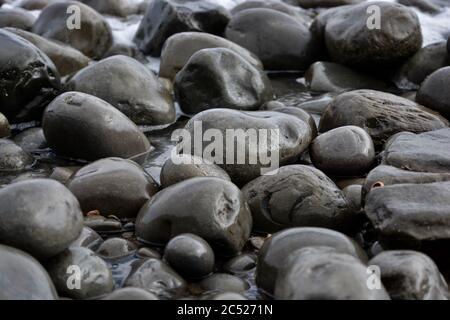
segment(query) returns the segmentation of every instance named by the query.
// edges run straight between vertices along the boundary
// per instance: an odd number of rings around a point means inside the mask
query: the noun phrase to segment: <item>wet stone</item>
[[[16,8],[2,8],[0,11],[0,28],[12,27],[25,30],[31,30],[32,27],[36,19],[32,14],[24,10]]]
[[[0,278],[0,300],[57,300],[58,298],[55,288],[48,274],[42,266],[31,256],[17,249],[0,244],[0,272],[2,276]]]
[[[4,138],[9,136],[10,134],[10,126],[8,120],[4,115],[0,113],[0,138]]]
[[[79,237],[74,241],[71,243],[70,247],[84,247],[90,249],[94,251],[104,242],[100,235],[98,234],[92,229],[88,227],[84,226]]]
[[[138,46],[140,50],[153,56],[159,56],[164,43],[169,37],[176,33],[191,31],[205,32],[217,35],[222,36],[229,19],[230,13],[223,7],[214,3],[195,0],[157,0],[150,3],[134,37],[134,41]]]
[[[158,187],[154,180],[135,162],[118,158],[107,158],[99,160],[84,167],[77,171],[68,183],[68,187],[78,199],[84,213],[95,210],[98,210],[103,216],[114,215],[120,218],[135,218],[143,205],[158,191]]]
[[[224,264],[223,269],[226,272],[232,274],[239,274],[246,273],[256,268],[256,259],[257,257],[253,254],[243,254],[238,256],[237,256],[229,260]]]
[[[181,275],[188,279],[199,279],[207,276],[213,272],[215,264],[215,258],[213,250],[207,242],[201,238],[193,234],[182,234],[175,237],[169,241],[165,248],[163,259]]]
[[[450,293],[447,284],[433,260],[424,254],[417,251],[399,250],[397,251],[386,251],[382,252],[369,261],[368,265],[378,266],[380,269],[381,280],[389,293],[390,297],[394,300],[448,300]]]
[[[258,262],[256,272],[256,283],[260,289],[264,290],[268,295],[273,294],[277,277],[281,269],[285,266],[288,256],[296,250],[308,247],[329,247],[339,253],[348,254],[357,258],[364,263],[367,262],[367,256],[355,241],[340,232],[322,228],[290,228],[272,235],[264,244],[258,255]]]
[[[302,165],[282,166],[275,175],[264,175],[248,183],[242,190],[245,199],[248,203],[253,216],[255,230],[263,232],[275,232],[289,227],[312,226],[343,230],[354,222],[355,216],[349,209],[349,205],[341,190],[322,172],[314,168]]]
[[[348,125],[352,125],[360,127],[367,131],[372,138],[376,147],[382,146],[390,137],[399,132],[406,131],[417,133],[440,129],[448,126],[448,121],[444,118],[434,113],[430,110],[416,103],[401,97],[392,94],[371,90],[357,90],[340,94],[329,104],[324,113],[320,123],[320,132],[325,132],[335,128]]]
[[[199,157],[185,154],[170,157],[164,164],[160,176],[162,187],[164,188],[188,179],[198,177],[215,177],[230,181],[231,179],[227,173],[220,167]]]
[[[60,295],[75,299],[85,299],[96,298],[113,291],[114,287],[112,275],[106,263],[91,250],[83,247],[72,247],[47,262],[47,269]],[[67,285],[70,284],[70,277],[73,273],[67,272],[71,266],[77,266],[81,274],[80,280],[81,282],[79,287],[71,288]]]
[[[113,259],[121,257],[132,254],[137,248],[137,246],[131,242],[121,238],[111,238],[104,241],[100,246],[96,252],[100,257]]]
[[[108,218],[98,215],[92,215],[94,216],[89,216],[85,218],[84,223],[84,225],[90,228],[91,228],[97,232],[117,232],[122,230],[122,224],[119,220],[110,218]]]
[[[58,154],[78,159],[95,160],[108,157],[130,158],[136,162],[143,162],[151,149],[149,141],[136,125],[122,113],[103,100],[90,95],[78,92],[68,92],[59,96],[46,108],[43,119],[43,128],[46,139],[51,148]]]
[[[151,293],[146,290],[139,288],[128,287],[126,288],[117,289],[108,295],[101,299],[104,300],[124,300],[122,301],[129,300],[135,301],[138,300],[158,300],[158,298],[155,294]]]
[[[297,19],[289,15],[282,12],[263,8],[254,8],[241,11],[234,15],[227,27],[226,32],[226,38],[238,44],[252,52],[258,56],[267,70],[306,70],[311,63],[320,55],[318,43],[311,33],[308,27]]]
[[[14,172],[21,171],[31,166],[34,162],[33,157],[26,151],[12,141],[7,139],[0,139],[0,172],[4,173],[7,172]]]
[[[112,32],[106,20],[98,12],[86,5],[77,1],[67,1],[63,2],[56,2],[45,7],[41,12],[37,20],[33,26],[32,32],[49,39],[56,40],[69,45],[80,51],[85,55],[94,59],[102,57],[112,44]],[[69,7],[75,5],[79,8],[81,28],[67,29],[67,12],[70,12]]]
[[[217,178],[204,177],[189,179],[162,190],[150,199],[140,211],[136,221],[136,235],[138,239],[144,242],[159,245],[164,245],[170,241],[171,237],[185,233],[194,233],[208,242],[214,249],[216,254],[227,255],[235,255],[241,250],[249,237],[252,225],[251,213],[239,189],[233,183]],[[171,201],[175,196],[179,201]]]
[[[125,283],[125,287],[136,287],[144,289],[154,294],[159,297],[164,298],[176,297],[183,293],[186,289],[186,281],[169,266],[162,261],[154,258],[150,258],[145,260],[137,262],[133,265],[133,269]]]
[[[340,176],[356,176],[369,172],[375,161],[375,148],[371,137],[364,129],[354,126],[343,126],[326,132],[317,137],[310,145],[310,157],[315,167],[329,174]]]
[[[243,280],[235,276],[227,274],[221,273],[216,273],[211,276],[203,280],[199,283],[200,287],[206,292],[229,292],[242,293],[249,289],[249,284]]]
[[[119,55],[104,59],[79,71],[67,84],[65,89],[68,91],[76,91],[93,95],[109,103],[123,113],[138,125],[159,125],[171,123],[175,121],[175,110],[172,99],[168,90],[162,86],[155,74],[135,59],[125,56]]]
[[[446,67],[437,70],[427,77],[420,87],[417,93],[416,101],[450,119],[450,93],[449,89],[450,83],[450,67]]]
[[[14,142],[19,146],[26,152],[33,152],[42,150],[48,147],[42,128],[37,127],[35,128],[31,128],[24,131],[14,137]]]
[[[225,108],[243,110],[256,110],[265,102],[271,98],[271,87],[267,76],[259,69],[250,64],[249,62],[235,52],[225,48],[213,48],[199,50],[194,54],[176,76],[174,86],[175,94],[178,101],[183,112],[190,114],[194,114],[212,108]]]

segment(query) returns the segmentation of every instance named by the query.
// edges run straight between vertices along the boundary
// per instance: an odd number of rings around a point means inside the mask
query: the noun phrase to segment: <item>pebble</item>
[[[84,213],[97,210],[104,216],[114,215],[122,219],[127,218],[135,218],[143,205],[158,191],[158,187],[155,181],[139,165],[132,161],[118,158],[107,158],[99,160],[84,167],[77,171],[72,177],[68,183],[68,187],[77,198]]]
[[[252,52],[258,56],[267,70],[306,70],[311,63],[320,55],[318,42],[309,30],[305,22],[301,22],[296,18],[282,12],[263,8],[257,8],[253,9],[247,9],[237,13],[232,17],[225,32],[226,38],[238,44]]]
[[[329,247],[333,249],[338,253],[343,253],[353,256],[364,263],[367,263],[367,256],[355,241],[343,234],[333,230],[321,228],[289,228],[274,234],[265,242],[258,255],[258,260],[256,272],[256,283],[259,288],[269,295],[273,294],[277,278],[280,271],[285,265],[290,254],[296,250],[309,247]]]
[[[59,75],[52,61],[40,50],[28,41],[12,33],[2,29],[0,32],[0,48],[9,48],[0,52],[0,80],[2,93],[0,96],[0,112],[8,119],[11,124],[40,119],[44,108],[58,93],[61,85]]]
[[[97,233],[92,229],[88,227],[84,226],[82,229],[81,233],[77,239],[71,243],[70,247],[83,247],[96,251],[98,248],[104,241],[98,233]]]
[[[213,48],[209,49],[203,49],[194,53],[184,67],[180,70],[176,76],[174,84],[175,96],[183,112],[190,114],[194,114],[206,110],[214,108],[225,108],[243,110],[256,110],[265,102],[270,99],[272,94],[270,83],[267,77],[260,69],[256,68],[240,55],[231,50],[224,48]]]
[[[166,40],[175,33],[191,31],[204,32],[222,36],[225,28],[229,21],[230,15],[228,11],[223,7],[215,3],[198,0],[155,0],[150,3],[134,37],[134,41],[138,46],[140,50],[153,56],[160,56],[163,45]]]
[[[74,299],[89,299],[96,298],[113,291],[114,286],[112,274],[106,263],[91,250],[83,247],[72,247],[47,262],[47,269],[60,295]],[[78,280],[72,277],[78,274],[79,276]],[[76,281],[80,281],[77,286]],[[78,268],[73,268],[74,265]]]
[[[131,242],[121,238],[111,238],[104,241],[100,246],[96,252],[100,257],[113,259],[122,257],[131,254],[135,252],[137,248],[137,246]]]
[[[355,217],[349,209],[349,205],[344,195],[330,179],[320,171],[314,168],[302,165],[288,165],[280,168],[276,174],[270,175],[264,175],[250,182],[243,187],[242,191],[252,213],[254,224],[254,230],[262,232],[275,232],[289,227],[312,226],[343,230],[354,222]]]
[[[368,262],[368,265],[376,266],[380,268],[380,272],[381,280],[389,293],[390,297],[394,300],[449,300],[450,294],[447,284],[433,260],[426,255],[420,252],[403,250],[381,252]]]
[[[182,276],[188,279],[197,279],[206,277],[213,272],[215,264],[215,258],[213,250],[207,242],[201,238],[193,234],[181,234],[171,239],[166,246],[164,252],[164,260]]]
[[[33,157],[26,151],[12,141],[7,139],[0,139],[0,172],[17,172],[22,171],[31,166],[34,162]]]
[[[0,242],[24,250],[39,259],[45,259],[54,256],[68,248],[70,244],[78,238],[82,230],[83,225],[82,214],[77,200],[69,190],[61,184],[53,180],[47,179],[32,179],[11,184],[1,189],[0,194]]]
[[[216,273],[211,276],[203,280],[199,283],[200,287],[206,292],[227,292],[242,293],[249,289],[249,284],[243,280],[238,277],[231,275],[223,273]]]
[[[253,254],[251,254],[245,253],[247,254],[242,254],[231,259],[226,262],[223,267],[223,270],[228,273],[233,274],[241,274],[246,273],[256,268],[256,261],[257,257]]]
[[[31,128],[24,131],[14,137],[14,142],[26,152],[33,152],[40,151],[48,147],[43,131],[41,127],[37,127],[35,128]]]
[[[2,114],[0,112],[0,138],[5,138],[9,136],[10,134],[10,125],[7,118]]]
[[[416,100],[419,103],[429,108],[438,112],[446,118],[450,118],[450,93],[448,89],[450,81],[450,67],[444,67],[436,71],[429,75],[421,85],[417,93]]]
[[[81,70],[69,80],[66,86],[66,91],[76,91],[81,92],[95,96],[109,103],[123,113],[134,122],[139,125],[161,125],[171,123],[175,121],[175,110],[172,98],[169,92],[158,80],[155,74],[135,59],[125,56],[119,55],[104,59]]]
[[[30,13],[25,10],[17,8],[0,8],[0,28],[4,28],[11,27],[26,30],[30,30],[35,22],[36,18]]]
[[[0,244],[0,272],[2,276],[0,278],[0,300],[57,300],[58,296],[55,288],[48,274],[41,264],[31,256],[17,249]]]
[[[94,59],[101,58],[107,50],[111,47],[113,40],[112,31],[104,17],[96,11],[88,6],[77,1],[65,1],[50,4],[43,9],[33,27],[32,32],[49,39],[56,40],[69,45],[78,50],[88,57]],[[80,18],[80,28],[71,29],[67,27],[69,20],[68,12],[73,13],[70,9],[74,5],[79,8]]]
[[[316,138],[310,145],[310,158],[315,167],[328,174],[343,176],[357,176],[369,172],[375,162],[375,148],[371,137],[364,129],[354,126],[343,126],[326,132]]]
[[[158,298],[155,294],[151,293],[146,290],[139,288],[128,287],[126,288],[117,289],[103,298],[101,299],[104,300],[124,300],[122,301],[129,300],[135,301],[138,300],[158,300]]]
[[[51,148],[58,154],[78,159],[96,160],[108,157],[115,157],[128,158],[140,163],[144,161],[151,149],[151,145],[148,140],[135,124],[122,113],[106,102],[94,96],[78,92],[67,92],[57,97],[45,110],[42,126],[47,141]]]
[[[356,90],[340,94],[332,100],[326,109],[321,120],[319,130],[321,132],[325,132],[338,127],[350,125],[361,127],[371,136],[376,147],[380,147],[393,135],[400,132],[405,131],[417,133],[435,130],[447,127],[449,123],[446,119],[414,102],[404,98],[380,91],[370,90]]]
[[[155,196],[144,205],[139,214],[136,221],[136,235],[141,241],[158,245],[165,245],[173,237],[185,233],[194,233],[208,242],[213,248],[217,254],[226,255],[235,255],[241,251],[250,234],[252,226],[252,220],[250,210],[240,190],[233,183],[217,178],[206,177],[189,179],[158,192]],[[179,200],[173,202],[175,198]]]

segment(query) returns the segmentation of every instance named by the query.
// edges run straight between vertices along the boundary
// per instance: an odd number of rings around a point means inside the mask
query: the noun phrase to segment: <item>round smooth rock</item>
[[[23,250],[40,259],[52,257],[68,248],[70,244],[78,238],[83,228],[83,220],[78,201],[66,187],[56,181],[48,179],[32,179],[8,185],[0,190],[0,235],[0,242]]]
[[[399,4],[380,1],[374,2],[365,2],[351,6],[328,10],[318,16],[311,27],[316,36],[323,39],[329,55],[333,61],[354,67],[372,69],[388,68],[402,62],[417,52],[422,47],[422,37],[421,26],[417,14],[411,9]],[[373,5],[379,9],[375,12],[382,18],[378,20],[372,11]]]
[[[375,148],[371,137],[364,129],[354,126],[344,126],[326,132],[319,136],[311,143],[309,152],[311,160],[315,167],[329,174],[340,176],[354,176],[366,173],[371,169],[375,161]]]
[[[78,92],[67,92],[57,97],[45,110],[42,124],[45,136],[51,148],[61,155],[79,159],[94,160],[110,157],[118,157],[132,160],[139,163],[143,162],[151,149],[151,145],[146,137],[133,122],[122,113],[106,102],[94,96]]]
[[[6,139],[0,139],[0,172],[10,172],[21,171],[31,166],[34,162],[34,158],[27,152],[13,142],[13,141]]]
[[[202,289],[207,292],[227,292],[242,293],[249,289],[249,284],[245,281],[235,276],[223,273],[216,273],[211,276],[201,281],[199,284]]]
[[[433,14],[439,13],[441,10],[441,8],[438,3],[432,1],[424,0],[398,0],[398,3],[408,6],[414,7],[419,9],[424,12],[428,13]]]
[[[361,212],[362,208],[362,190],[363,186],[361,185],[350,185],[346,187],[342,190],[342,191],[348,202],[351,209],[355,212]]]
[[[261,59],[265,69],[272,70],[306,70],[309,65],[316,59],[319,54],[319,45],[305,24],[287,14],[274,10],[262,8],[248,9],[235,14],[230,21],[225,32],[226,38],[238,44],[252,52]]]
[[[35,128],[31,128],[24,131],[14,137],[14,142],[26,152],[33,152],[42,150],[47,148],[48,146],[47,142],[44,135],[42,128],[37,127]]]
[[[4,114],[8,119],[10,123],[16,123],[39,119],[41,118],[44,107],[56,96],[60,89],[60,79],[55,67],[51,60],[40,50],[28,41],[14,34],[4,30],[0,30],[0,90],[2,93],[0,96],[0,112]]]
[[[213,272],[215,263],[215,258],[213,250],[207,242],[201,238],[193,234],[181,234],[170,240],[165,248],[163,259],[181,275],[189,279],[196,279],[205,277]]]
[[[0,138],[4,138],[9,136],[10,134],[10,125],[7,118],[2,114],[0,112]]]
[[[140,24],[134,38],[134,42],[138,45],[139,49],[145,53],[154,56],[160,56],[164,42],[171,36],[176,33],[191,31],[205,32],[217,35],[222,36],[225,28],[229,21],[229,13],[225,8],[215,3],[198,0],[155,0],[150,3]]]
[[[416,101],[421,104],[429,108],[438,112],[447,118],[450,118],[450,94],[449,90],[450,82],[450,67],[446,67],[437,70],[427,77],[420,87],[417,93],[416,97]]]
[[[297,5],[304,8],[316,8],[320,7],[324,8],[340,6],[344,5],[348,5],[357,4],[362,2],[365,0],[287,0],[293,2]]]
[[[203,49],[195,53],[177,75],[175,79],[174,88],[176,97],[184,113],[193,114],[212,108],[226,108],[244,110],[256,110],[265,102],[270,99],[272,94],[270,83],[267,77],[260,69],[256,68],[246,60],[235,52],[225,48],[213,48],[209,49]]]
[[[312,64],[307,71],[305,75],[305,81],[311,90],[321,92],[338,92],[359,89],[371,89],[382,90],[388,87],[381,81],[342,65],[336,63],[323,61],[319,61]]]
[[[6,28],[5,30],[13,33],[27,40],[33,44],[49,57],[55,65],[60,75],[63,76],[69,75],[87,66],[91,60],[79,51],[67,45],[47,39],[36,34],[15,28]]]
[[[55,288],[46,270],[31,256],[17,249],[0,244],[0,272],[2,276],[0,278],[0,300],[57,300],[58,296]]]
[[[277,277],[280,271],[286,263],[287,259],[291,253],[298,249],[309,247],[330,247],[339,253],[343,253],[351,255],[359,259],[364,263],[367,262],[367,256],[355,241],[343,234],[339,232],[328,229],[318,228],[290,228],[277,233],[271,236],[264,244],[259,253],[256,274],[256,283],[260,289],[264,290],[267,294],[273,294]]]
[[[131,14],[135,13],[136,9],[133,5],[133,1],[113,0],[103,1],[105,0],[81,0],[81,2],[91,7],[101,14],[116,16],[121,17],[126,17]]]
[[[91,250],[83,247],[72,247],[47,262],[47,269],[60,295],[74,299],[87,299],[96,298],[105,294],[112,292],[114,288],[112,274],[106,263]]]
[[[72,178],[68,184],[68,187],[78,199],[84,214],[97,209],[103,216],[114,215],[121,219],[128,218],[135,218],[143,205],[158,191],[158,187],[154,180],[138,165],[135,162],[118,158],[109,158],[99,160],[80,169]]]
[[[128,287],[126,288],[117,289],[103,298],[101,299],[104,300],[124,300],[122,301],[130,300],[134,301],[139,300],[158,300],[158,297],[152,293],[151,293],[146,290],[139,288]]]
[[[290,227],[320,227],[343,230],[353,223],[356,217],[349,209],[349,205],[344,195],[330,179],[320,171],[312,167],[301,165],[282,166],[275,175],[264,175],[248,183],[242,190],[245,200],[249,204],[254,223],[254,230],[271,233]]]
[[[367,268],[360,260],[348,254],[330,251],[329,248],[317,247],[311,247],[298,250],[291,254],[287,260],[285,265],[278,275],[275,288],[275,298],[279,300],[390,300],[389,296],[382,284],[379,289],[372,289],[367,285],[368,281]]]
[[[40,10],[52,3],[55,2],[60,1],[58,0],[22,0],[18,2],[17,6],[30,11],[35,10]],[[3,0],[0,1],[0,2],[3,1]]]
[[[148,258],[162,259],[162,257],[160,253],[154,249],[153,249],[146,247],[141,247],[137,252],[137,254],[139,257]]]
[[[221,37],[206,33],[196,32],[181,32],[173,35],[167,39],[162,50],[160,67],[159,72],[159,76],[164,78],[173,79],[176,75],[186,64],[195,53],[203,49],[212,48],[226,48],[236,53],[246,60],[256,68],[263,69],[262,64],[258,57],[257,57],[246,49],[236,44]]]
[[[447,284],[435,263],[426,255],[420,252],[404,250],[386,251],[382,252],[369,261],[368,265],[380,268],[381,281],[389,293],[390,297],[394,300],[448,300],[450,293]]]
[[[217,178],[206,177],[189,179],[167,188],[157,193],[141,210],[136,221],[136,235],[140,241],[164,246],[172,237],[185,233],[193,233],[203,238],[214,248],[216,254],[225,255],[235,255],[240,252],[249,237],[252,226],[252,220],[249,208],[240,190],[233,183]],[[178,201],[173,201],[174,197]]]
[[[434,43],[422,48],[402,65],[395,75],[394,80],[398,87],[403,87],[408,89],[413,88],[417,88],[425,79],[429,75],[439,69],[450,65],[450,57],[447,51],[446,42],[442,42]]]
[[[110,258],[112,259],[125,256],[130,254],[134,252],[137,248],[137,246],[131,242],[125,239],[121,238],[111,238],[104,241],[100,246],[96,252],[100,256],[106,258]]]
[[[136,287],[144,289],[159,297],[166,298],[176,297],[183,293],[186,289],[186,281],[169,266],[159,259],[149,258],[133,264],[131,273],[125,282],[125,287]]]
[[[388,138],[399,132],[405,131],[417,133],[430,131],[448,127],[448,121],[444,118],[434,113],[430,110],[412,101],[392,94],[371,90],[357,90],[340,94],[330,102],[321,119],[319,131],[325,132],[338,127],[350,125],[361,127],[371,136],[376,147],[380,147],[386,142]]]
[[[175,108],[172,99],[168,90],[161,85],[154,73],[133,58],[119,55],[107,58],[95,64],[89,66],[77,73],[66,85],[66,90],[82,92],[93,95],[108,102],[123,113],[138,125],[159,125],[171,123],[175,121]]]
[[[34,15],[30,13],[25,10],[16,8],[2,8],[0,11],[0,28],[4,28],[9,27],[17,28],[25,30],[30,30],[35,22],[36,19]]]
[[[280,166],[286,165],[296,161],[309,145],[313,137],[313,130],[303,116],[295,113],[288,113],[273,111],[259,111],[247,112],[225,109],[214,109],[199,113],[188,121],[185,127],[191,138],[202,140],[202,147],[199,151],[192,142],[185,142],[181,144],[184,154],[193,154],[204,158],[217,164],[229,174],[233,182],[240,186],[266,173],[276,170]],[[198,134],[210,128],[214,129],[214,136],[219,142],[212,143]],[[217,149],[214,154],[210,151],[213,147]],[[260,144],[255,141],[259,137]],[[234,149],[230,150],[232,145]]]
[[[186,154],[181,154],[179,155],[172,155],[163,165],[160,177],[162,186],[164,188],[188,179],[198,177],[214,177],[223,179],[231,182],[231,179],[227,173],[222,168],[199,157]]]
[[[311,13],[299,7],[294,6],[287,3],[276,0],[247,0],[247,1],[240,3],[232,8],[231,13],[234,15],[242,11],[250,9],[261,8],[269,9],[278,11],[289,15],[303,23],[308,27],[312,20]]]
[[[63,2],[56,2],[45,7],[40,14],[31,31],[48,39],[56,40],[69,45],[78,50],[88,57],[95,59],[101,58],[111,46],[113,40],[111,28],[105,19],[98,12],[86,5],[77,1],[67,1]],[[79,13],[80,25],[76,26],[76,14]],[[69,24],[72,28],[67,28]]]

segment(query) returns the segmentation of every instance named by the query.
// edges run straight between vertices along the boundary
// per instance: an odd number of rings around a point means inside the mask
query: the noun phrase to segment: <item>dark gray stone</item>
[[[446,300],[450,297],[447,283],[444,279],[435,263],[426,255],[420,252],[403,250],[397,251],[386,251],[382,252],[369,261],[368,265],[376,266],[380,268],[380,272],[381,280],[389,293],[390,297],[394,300]]]
[[[77,200],[68,189],[56,181],[48,179],[32,179],[8,185],[0,190],[0,242],[23,250],[40,259],[52,257],[68,248],[70,244],[78,238],[82,230],[83,224],[82,214]]]
[[[135,162],[118,158],[108,158],[99,160],[82,168],[74,175],[68,185],[68,187],[79,200],[82,210],[86,213],[97,209],[103,216],[114,215],[120,218],[135,218],[141,208],[158,190],[158,186],[150,176],[138,165]]]
[[[228,25],[226,31],[226,38],[242,46],[257,55],[261,60],[265,68],[269,70],[306,70],[311,63],[320,55],[319,45],[305,24],[289,15],[282,12],[269,9],[259,8],[254,9],[248,9],[235,14]]]
[[[343,230],[351,225],[355,218],[349,210],[349,205],[343,194],[327,176],[315,168],[302,165],[288,165],[280,168],[276,174],[270,175],[264,175],[248,183],[242,190],[245,200],[249,205],[254,220],[254,230],[271,233],[290,227],[302,227],[311,226]]]
[[[138,29],[135,36],[134,41],[142,51],[153,56],[159,56],[164,43],[169,37],[176,33],[191,31],[205,32],[217,35],[222,36],[225,28],[229,20],[230,15],[224,7],[214,3],[196,0],[155,0],[150,3]]]
[[[215,254],[228,255],[236,255],[243,247],[250,235],[252,220],[250,210],[240,190],[233,183],[217,178],[204,177],[189,179],[167,188],[156,194],[141,210],[136,221],[136,236],[142,241],[163,246],[174,236],[185,233],[193,233],[205,239],[215,250]],[[173,202],[175,198],[179,200]]]
[[[37,127],[35,128],[31,128],[24,131],[14,137],[14,142],[19,146],[26,152],[33,152],[45,149],[48,147],[42,128]]]
[[[310,145],[310,157],[314,166],[326,173],[338,176],[357,176],[369,172],[375,162],[375,148],[371,137],[364,129],[354,126],[343,126],[326,132],[318,136]]]
[[[199,283],[200,287],[206,292],[227,292],[242,293],[249,289],[249,284],[245,281],[235,276],[227,274],[221,273],[216,273],[211,276],[203,280]]]
[[[322,7],[324,8],[340,6],[345,5],[355,4],[365,1],[363,0],[282,0],[284,1],[293,3],[301,7],[306,8],[315,8]]]
[[[441,7],[437,4],[431,1],[425,0],[398,0],[399,3],[408,6],[415,7],[426,13],[435,14],[440,12],[441,11]]]
[[[291,253],[284,266],[277,277],[275,289],[275,298],[281,300],[390,300],[389,296],[384,287],[379,289],[371,290],[367,284],[368,280],[367,267],[358,259],[348,254],[333,252],[330,248],[318,247],[310,247],[301,249]]]
[[[256,255],[246,253],[248,254],[243,254],[235,257],[229,260],[224,264],[223,269],[226,272],[232,274],[242,274],[250,272],[256,268],[256,259],[257,259]]]
[[[100,235],[96,233],[93,229],[90,228],[85,226],[82,230],[80,235],[75,241],[74,240],[70,246],[71,247],[84,247],[90,249],[94,251],[104,242]]]
[[[420,87],[417,93],[416,97],[416,101],[421,104],[429,108],[438,112],[447,118],[450,118],[450,67],[446,67],[437,70],[427,77]]]
[[[27,254],[14,248],[0,244],[0,272],[2,276],[0,278],[0,300],[57,300],[58,298],[55,288],[49,276],[45,270],[34,258]]]
[[[0,28],[11,27],[26,30],[30,30],[35,22],[36,18],[30,13],[22,9],[16,8],[2,8],[0,11]]]
[[[387,93],[371,90],[356,90],[339,95],[329,104],[322,117],[319,130],[323,132],[339,127],[349,125],[354,125],[362,128],[370,134],[376,147],[380,147],[386,142],[388,138],[395,134],[403,131],[407,131],[417,133],[440,129],[448,126],[448,121],[444,118],[434,113],[430,110],[412,101]]]
[[[189,279],[197,279],[206,277],[213,272],[215,264],[215,258],[213,250],[207,242],[201,238],[193,234],[181,234],[171,239],[165,248],[163,259],[181,275]]]
[[[135,252],[137,248],[137,246],[131,242],[125,239],[121,238],[111,238],[104,241],[100,246],[96,252],[100,256],[106,258],[115,259],[113,258],[118,258],[129,255]]]
[[[126,288],[117,289],[102,299],[103,300],[124,300],[122,301],[129,300],[135,301],[138,300],[158,300],[157,296],[152,293],[151,293],[146,290],[139,288],[128,287]]]
[[[46,38],[59,41],[69,45],[91,58],[97,59],[102,57],[112,44],[113,39],[111,30],[108,23],[98,12],[86,5],[77,1],[66,1],[64,2],[56,2],[45,7],[40,14],[35,24],[33,25],[32,32],[42,36]],[[81,23],[80,28],[69,29],[67,25],[71,22],[70,18],[74,11],[69,10],[71,6],[77,6],[79,9]]]
[[[91,60],[79,51],[67,45],[47,39],[36,34],[15,28],[6,28],[5,30],[9,31],[27,40],[33,44],[49,57],[55,65],[61,76],[69,75],[87,66]]]
[[[112,274],[106,263],[91,250],[83,247],[72,247],[47,262],[47,269],[60,295],[74,299],[87,299],[96,298],[113,291],[114,286]],[[79,287],[72,288],[71,285],[75,285],[77,272],[81,272],[79,279]],[[74,265],[78,268],[73,269]]]
[[[162,86],[153,72],[134,59],[126,56],[114,56],[105,59],[95,64],[89,66],[79,72],[67,83],[66,91],[78,91],[93,95],[108,102],[123,113],[138,125],[159,125],[171,123],[175,121],[175,110],[172,99],[168,90]]]
[[[368,258],[364,252],[354,240],[339,232],[328,229],[318,228],[290,228],[277,233],[268,238],[265,242],[259,253],[256,274],[256,283],[260,289],[264,290],[267,294],[273,294],[276,280],[280,271],[285,265],[288,258],[291,253],[298,249],[309,247],[329,247],[339,253],[343,253],[351,255],[366,263]]]
[[[122,113],[106,102],[96,97],[87,94],[76,92],[67,92],[57,97],[45,110],[42,125],[46,139],[51,148],[61,155],[89,160],[95,160],[110,157],[128,158],[140,163],[144,161],[151,149],[151,145],[146,137],[133,122]]]
[[[114,0],[110,0],[106,1],[102,0],[79,0],[83,3],[91,7],[100,13],[103,14],[121,17],[126,17],[131,14],[136,12],[136,8],[132,5],[133,1]]]
[[[12,141],[7,139],[0,139],[0,172],[13,172],[20,171],[24,170],[32,165],[35,161],[33,157],[19,146]]]
[[[14,34],[4,30],[0,30],[0,93],[0,112],[4,114],[8,119],[10,123],[15,123],[39,119],[45,106],[55,97],[60,89],[60,79],[55,67],[51,60],[40,50],[28,41]]]
[[[209,109],[216,108],[226,108],[244,110],[257,110],[265,102],[270,99],[272,95],[270,83],[267,77],[260,69],[256,68],[241,56],[231,50],[224,48],[213,48],[209,49],[203,49],[195,53],[177,75],[175,79],[174,88],[176,97],[184,113],[193,114]]]
[[[166,264],[160,260],[152,258],[139,261],[133,264],[133,268],[125,283],[125,287],[136,287],[144,289],[157,296],[163,298],[177,297],[186,290],[186,284],[185,280]]]

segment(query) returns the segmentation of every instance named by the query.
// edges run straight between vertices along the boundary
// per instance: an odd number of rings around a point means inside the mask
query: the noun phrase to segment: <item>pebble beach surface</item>
[[[101,300],[163,300],[170,299],[225,300],[287,299],[292,300],[449,300],[450,262],[450,28],[450,3],[445,0],[399,0],[393,1],[329,0],[0,0],[0,300],[25,300],[90,299]],[[258,153],[247,138],[214,149],[214,161],[204,160],[196,153],[175,155],[174,132],[183,131],[195,140],[198,123],[224,137],[229,130],[278,131],[276,167],[263,174],[266,163],[225,163],[227,152],[246,148],[248,160]],[[379,28],[368,28],[370,7],[380,13]],[[208,150],[209,137],[200,142],[201,151]]]

